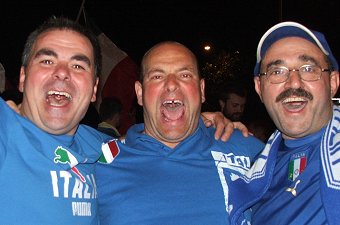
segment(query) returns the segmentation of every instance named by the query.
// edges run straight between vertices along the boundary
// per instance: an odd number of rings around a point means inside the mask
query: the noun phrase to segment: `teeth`
[[[290,97],[292,98],[288,98],[282,101],[282,103],[298,102],[302,102],[307,101],[305,99],[298,97],[294,97],[296,98]]]
[[[163,106],[167,105],[168,104],[173,104],[180,105],[183,103],[179,100],[169,100],[164,102],[163,101]]]
[[[57,95],[64,96],[69,99],[73,99],[72,98],[70,94],[66,92],[52,91],[48,91],[48,95]]]

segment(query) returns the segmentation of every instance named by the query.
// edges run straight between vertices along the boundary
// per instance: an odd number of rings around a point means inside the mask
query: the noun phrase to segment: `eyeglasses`
[[[283,66],[277,67],[270,67],[265,73],[261,73],[258,75],[262,76],[265,75],[268,80],[273,84],[276,84],[285,82],[288,80],[291,71],[298,71],[299,76],[301,80],[308,81],[316,81],[320,79],[321,78],[322,72],[328,72],[332,70],[330,69],[322,69],[321,67],[314,65],[304,65],[297,69],[287,69],[289,68]]]

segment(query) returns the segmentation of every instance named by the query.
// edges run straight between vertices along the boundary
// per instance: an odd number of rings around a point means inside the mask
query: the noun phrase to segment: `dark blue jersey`
[[[270,149],[270,151],[277,154],[274,171],[270,187],[261,200],[252,209],[253,224],[284,224],[297,225],[306,224],[310,225],[331,224],[340,224],[339,214],[340,208],[340,135],[340,110],[336,105],[333,112],[333,117],[326,127],[317,132],[306,137],[294,140],[283,140],[280,132],[276,131],[269,140],[266,149]]]

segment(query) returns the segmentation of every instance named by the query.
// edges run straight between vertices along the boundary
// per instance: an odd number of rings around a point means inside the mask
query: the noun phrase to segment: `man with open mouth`
[[[246,221],[248,214],[243,214],[243,210],[256,198],[258,190],[262,190],[264,183],[262,178],[256,179],[248,176],[255,157],[264,147],[262,142],[251,136],[245,137],[238,131],[234,131],[227,142],[214,139],[214,128],[206,128],[200,116],[202,104],[205,100],[205,83],[200,74],[195,55],[185,46],[176,42],[169,41],[157,44],[146,52],[142,60],[140,80],[135,83],[135,88],[138,102],[143,108],[144,123],[132,126],[128,131],[126,137],[122,142],[118,141],[109,143],[110,149],[103,161],[107,164],[97,164],[97,180],[100,211],[100,219],[102,224],[186,224],[215,225],[235,224],[235,221]]]

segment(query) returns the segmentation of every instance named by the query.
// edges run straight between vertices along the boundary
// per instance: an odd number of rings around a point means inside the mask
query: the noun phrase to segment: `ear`
[[[339,71],[333,71],[330,75],[330,81],[331,95],[333,98],[336,94],[339,86]]]
[[[202,97],[201,103],[204,103],[206,99],[205,96],[205,81],[206,80],[202,79],[200,81],[201,97],[202,95],[201,99]]]
[[[261,100],[263,102],[262,98],[261,87],[261,81],[260,76],[256,76],[255,75],[254,80],[255,89]]]
[[[99,79],[97,76],[94,87],[93,88],[93,92],[91,100],[91,102],[95,102],[96,100],[97,89],[98,87]]]
[[[142,94],[143,90],[142,85],[139,81],[136,81],[135,84],[135,90],[137,98],[138,104],[141,106],[143,106],[143,97],[142,99],[143,92]]]
[[[22,66],[20,69],[19,83],[18,88],[20,92],[23,92],[24,90],[24,84],[26,76],[24,67]]]

